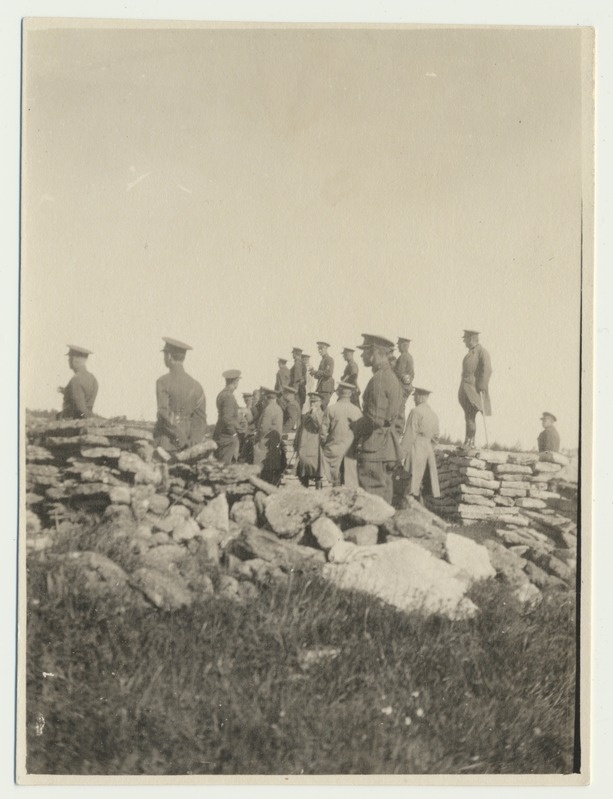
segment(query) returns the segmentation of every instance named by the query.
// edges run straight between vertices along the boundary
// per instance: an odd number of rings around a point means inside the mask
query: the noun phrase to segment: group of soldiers
[[[332,485],[355,485],[397,504],[407,494],[420,499],[424,490],[436,497],[440,495],[433,446],[439,435],[439,420],[429,404],[430,389],[413,386],[415,371],[408,338],[400,337],[396,343],[380,335],[364,334],[362,344],[341,350],[346,365],[337,385],[334,379],[334,364],[328,341],[316,342],[320,358],[317,368],[311,365],[310,356],[297,347],[292,350],[293,363],[289,368],[287,359],[280,357],[273,389],[265,386],[243,394],[244,407],[239,407],[236,396],[242,372],[233,368],[222,373],[226,384],[216,398],[217,416],[213,437],[217,445],[216,456],[225,465],[240,460],[260,465],[262,478],[277,485],[288,466],[295,462],[296,474],[305,487],[313,481],[318,488],[326,478]],[[153,438],[162,452],[172,454],[201,442],[207,433],[206,399],[201,384],[185,372],[184,363],[190,344],[164,337],[163,358],[168,372],[156,381],[157,415]],[[464,330],[463,340],[468,352],[464,358],[458,399],[465,415],[466,434],[464,448],[475,448],[476,414],[491,415],[489,384],[492,371],[489,353],[479,344],[479,331]],[[84,418],[92,415],[98,388],[97,379],[85,368],[90,351],[69,344],[69,365],[75,375],[63,389],[63,418]],[[538,440],[539,449],[559,450],[554,414],[544,412],[542,419],[544,429]],[[358,385],[359,367],[355,359],[355,349],[360,350],[363,365],[373,371],[362,397]],[[405,420],[407,401],[412,394],[414,406]],[[329,402],[336,392],[337,402]]]

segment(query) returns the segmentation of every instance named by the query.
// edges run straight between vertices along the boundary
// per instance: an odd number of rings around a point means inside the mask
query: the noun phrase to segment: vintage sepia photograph
[[[420,778],[584,785],[590,762],[590,624],[594,179],[594,29],[587,27],[232,23],[29,18],[23,21],[21,168],[19,643],[17,779],[22,784],[165,778],[201,781],[250,777],[296,784],[325,776],[353,782],[380,777],[418,783]]]

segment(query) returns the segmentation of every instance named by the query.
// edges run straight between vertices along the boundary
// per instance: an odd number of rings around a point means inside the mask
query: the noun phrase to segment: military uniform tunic
[[[290,385],[296,389],[300,405],[303,406],[306,398],[306,368],[301,358],[300,360],[295,361],[290,370]]]
[[[477,344],[467,352],[463,360],[461,382],[458,394],[459,401],[465,411],[473,409],[477,411],[482,410],[481,397],[483,391],[483,404],[486,416],[491,416],[491,403],[488,388],[492,370],[490,357],[488,353],[481,345]]]
[[[157,411],[157,420],[154,432],[154,437],[158,445],[171,452],[183,449],[201,442],[205,436],[207,428],[205,396],[201,385],[184,371],[182,364],[176,364],[171,371],[158,379],[156,383]]]
[[[239,443],[237,434],[240,428],[239,407],[232,390],[226,386],[217,396],[216,403],[218,414],[218,418],[213,437],[218,446],[216,457],[225,464],[229,464],[238,457],[238,449]]]
[[[61,416],[66,419],[75,419],[91,417],[93,414],[93,408],[98,390],[98,384],[96,379],[91,373],[84,369],[76,372],[63,391],[63,406]]]
[[[356,436],[359,483],[365,490],[383,497],[387,502],[391,503],[393,491],[391,471],[400,458],[399,444],[392,424],[397,420],[402,400],[402,394],[399,382],[390,365],[386,362],[374,373],[363,394],[362,405],[363,416],[356,424]]]
[[[289,386],[291,383],[291,376],[290,369],[286,366],[281,366],[278,370],[276,377],[275,384],[275,391],[281,391],[285,386]]]
[[[440,492],[437,469],[433,446],[439,435],[439,421],[437,415],[428,404],[424,402],[413,408],[409,414],[401,446],[402,455],[406,457],[405,467],[410,476],[410,493],[416,497],[420,495],[422,483],[426,469],[428,469],[432,496],[439,497]]]
[[[542,430],[538,437],[538,451],[541,452],[547,451],[554,452],[559,452],[560,446],[560,437],[556,428],[552,424]]]
[[[414,361],[412,355],[407,352],[399,354],[395,365],[394,370],[401,384],[402,391],[405,401],[410,396],[412,389],[412,383],[415,375],[414,368]]]
[[[329,402],[330,397],[334,390],[335,385],[333,377],[334,361],[332,357],[326,354],[322,356],[318,369],[314,371],[314,377],[317,379],[316,390],[322,397],[322,410],[326,408]]]
[[[347,361],[344,371],[341,377],[341,381],[354,385],[356,389],[352,392],[351,399],[352,403],[359,408],[360,403],[359,402],[360,390],[358,386],[358,375],[359,371],[358,364],[354,361]]]
[[[301,413],[301,409],[297,400],[293,396],[287,400],[283,412],[284,423],[283,421],[283,433],[289,433],[295,430],[300,423]]]

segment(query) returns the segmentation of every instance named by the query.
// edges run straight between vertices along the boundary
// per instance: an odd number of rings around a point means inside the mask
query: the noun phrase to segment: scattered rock
[[[166,545],[158,545],[150,549],[140,556],[140,561],[144,567],[162,572],[174,571],[177,562],[186,556],[186,551],[184,547],[174,543]]]
[[[378,543],[379,531],[378,527],[374,525],[365,525],[346,529],[343,534],[345,540],[350,542],[359,546],[373,546]]]
[[[192,518],[188,518],[178,523],[174,528],[172,534],[173,539],[177,542],[188,541],[201,533],[201,529],[197,522]]]
[[[429,551],[436,557],[444,558],[446,533],[413,507],[398,511],[380,527],[387,536],[400,536],[407,539]]]
[[[129,578],[131,585],[141,591],[149,601],[162,610],[172,611],[191,604],[193,597],[184,580],[177,574],[170,575],[164,574],[153,568],[147,568],[143,567],[135,571]]]
[[[445,545],[448,563],[461,569],[467,574],[472,582],[491,578],[495,576],[496,572],[491,563],[487,548],[466,537],[451,532],[447,534]]]
[[[197,516],[197,521],[202,528],[212,527],[222,531],[229,531],[229,509],[226,494],[221,493],[207,504]]]
[[[258,511],[253,497],[248,495],[243,497],[232,505],[230,512],[230,518],[240,526],[249,525],[257,525],[258,519]]]
[[[325,552],[331,549],[338,542],[344,540],[344,535],[340,528],[330,519],[326,517],[320,517],[313,522],[310,527],[313,536],[322,550]]]

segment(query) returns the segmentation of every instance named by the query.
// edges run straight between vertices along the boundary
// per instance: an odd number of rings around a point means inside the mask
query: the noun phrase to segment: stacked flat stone
[[[131,506],[135,516],[142,519],[153,507],[160,514],[165,514],[170,506],[180,505],[190,515],[197,515],[208,501],[223,492],[238,496],[254,493],[254,487],[249,481],[250,476],[259,473],[259,467],[244,465],[222,466],[211,456],[217,445],[210,438],[182,453],[167,466],[156,454],[152,423],[98,418],[60,421],[29,417],[26,424],[25,473],[26,505],[28,512],[28,529],[56,529],[62,521],[76,517],[81,512],[102,513],[110,506]]]
[[[431,508],[446,518],[466,525],[487,519],[509,521],[524,509],[537,510],[552,507],[561,497],[552,487],[557,474],[569,460],[558,453],[512,453],[503,451],[483,450],[466,452],[462,450],[445,447],[436,452],[441,492],[441,498],[431,500]]]

